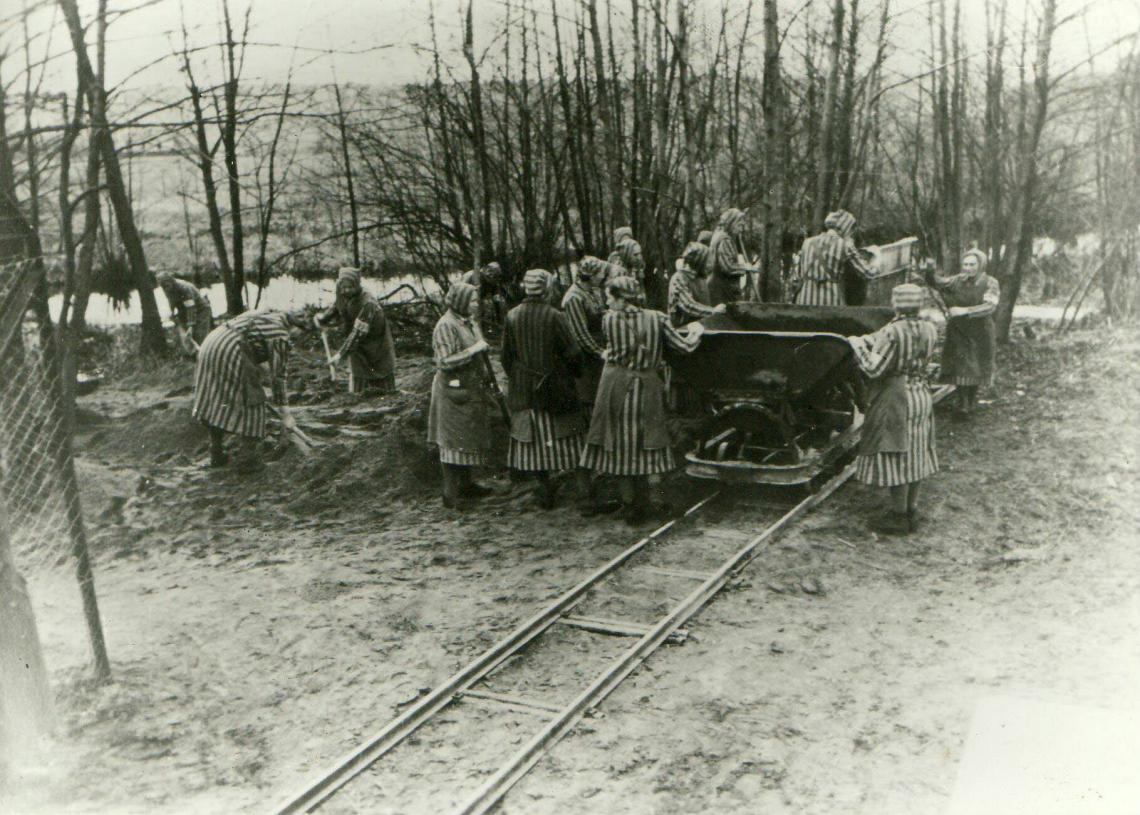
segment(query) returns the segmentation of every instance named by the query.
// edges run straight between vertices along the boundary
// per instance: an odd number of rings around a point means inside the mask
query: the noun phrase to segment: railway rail
[[[436,811],[441,805],[457,815],[478,815],[491,811],[531,768],[663,644],[685,640],[685,624],[776,537],[833,494],[855,474],[850,463],[796,503],[748,503],[751,516],[761,513],[763,529],[753,536],[738,531],[739,521],[707,519],[700,514],[723,500],[724,492],[717,489],[694,502],[683,514],[659,527],[594,571],[332,765],[272,809],[278,815],[324,811]],[[445,785],[446,800],[422,801],[415,808],[388,799],[392,784],[379,780],[363,783],[396,748],[431,749],[412,737],[444,719],[441,714],[467,708],[539,721],[533,728],[514,727],[514,740],[523,742],[513,752],[494,756],[495,766],[479,771],[481,782],[463,798],[456,798],[457,783],[434,784],[437,796]],[[596,639],[622,637],[636,641],[612,654],[584,688],[565,701],[528,693],[528,686],[547,687],[519,670],[517,663],[540,642],[562,629]],[[558,642],[544,658],[566,659],[575,641]],[[936,402],[953,390],[945,386],[934,393]],[[513,682],[515,686],[504,691],[494,689]]]

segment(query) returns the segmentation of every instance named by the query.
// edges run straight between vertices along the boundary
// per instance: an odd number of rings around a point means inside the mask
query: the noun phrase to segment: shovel
[[[336,372],[335,367],[332,361],[332,354],[326,330],[321,330],[321,337],[329,370],[331,381],[336,382]]]

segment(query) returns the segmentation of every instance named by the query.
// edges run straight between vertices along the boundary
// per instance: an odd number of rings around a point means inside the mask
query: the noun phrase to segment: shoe
[[[870,523],[870,528],[877,533],[888,535],[906,535],[911,531],[910,522],[906,514],[889,511],[884,515]]]
[[[645,519],[645,513],[643,507],[633,504],[624,507],[622,511],[622,519],[628,526],[635,527],[641,525]]]
[[[649,508],[648,514],[654,518],[667,519],[672,517],[674,513],[674,508],[672,504],[668,502],[652,503]]]
[[[221,468],[226,466],[229,461],[229,457],[227,453],[223,453],[216,456],[211,454],[208,467],[212,468]]]
[[[580,514],[585,517],[610,514],[620,509],[623,505],[618,501],[612,499],[607,501],[588,501],[583,504],[580,509]]]
[[[494,494],[495,491],[489,487],[475,483],[471,483],[463,489],[462,494],[464,497],[475,498],[482,498]]]
[[[442,505],[446,508],[461,511],[467,508],[467,503],[460,498],[452,498],[445,495],[441,497]]]
[[[916,509],[909,509],[906,514],[908,524],[910,533],[918,530],[919,526],[919,517]]]
[[[553,509],[555,505],[555,494],[553,490],[543,490],[539,489],[536,494],[536,501],[539,507],[545,510]]]

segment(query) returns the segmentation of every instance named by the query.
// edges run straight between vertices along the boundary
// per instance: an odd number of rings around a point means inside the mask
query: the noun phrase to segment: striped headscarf
[[[891,304],[896,311],[905,312],[917,312],[922,306],[925,300],[925,292],[923,288],[914,284],[901,284],[893,288],[891,294]]]
[[[633,305],[635,300],[640,297],[640,288],[636,279],[626,275],[621,275],[610,281],[607,285],[608,291],[615,296],[619,297],[628,303]]]
[[[707,246],[711,243],[713,232],[710,230],[703,230],[698,234],[697,243]]]
[[[622,226],[615,229],[612,234],[613,244],[618,245],[624,240],[628,238],[633,239],[633,231],[631,227],[627,226]]]
[[[474,286],[468,283],[456,282],[451,285],[445,296],[445,306],[461,317],[468,317],[471,304],[477,296],[478,292]]]
[[[638,271],[644,267],[644,259],[641,252],[641,247],[639,243],[631,237],[623,239],[617,246],[616,251],[620,258],[622,264],[628,272]]]
[[[856,221],[855,217],[849,212],[845,210],[837,210],[828,214],[825,219],[824,224],[825,229],[833,229],[844,237],[851,237],[855,227]]]
[[[608,272],[610,264],[594,256],[585,256],[578,262],[577,279],[582,282],[589,282],[604,279]]]
[[[362,291],[362,279],[361,270],[355,267],[341,267],[338,271],[336,285],[337,293],[345,296],[350,297]]]
[[[546,294],[552,279],[551,273],[543,269],[535,268],[525,272],[522,283],[524,294],[528,297],[541,297]]]
[[[691,242],[686,247],[683,253],[682,258],[686,267],[694,272],[698,274],[702,274],[706,271],[709,248],[704,244],[697,242]]]
[[[730,233],[743,221],[745,215],[742,210],[735,208],[731,208],[726,210],[721,214],[718,225],[723,230]]]
[[[962,256],[963,261],[969,257],[975,257],[978,261],[978,275],[985,271],[988,261],[986,254],[981,249],[974,248],[965,252]]]

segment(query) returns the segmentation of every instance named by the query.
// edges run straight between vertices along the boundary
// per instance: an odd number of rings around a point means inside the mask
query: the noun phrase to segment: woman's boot
[[[538,485],[536,496],[538,504],[542,509],[552,509],[555,504],[555,489],[549,472],[541,471],[536,474]]]
[[[463,468],[445,463],[441,463],[442,482],[441,480],[442,502],[445,507],[452,509],[462,509],[463,505],[460,496],[461,472]]]
[[[210,467],[219,468],[225,466],[228,461],[228,457],[224,449],[224,431],[219,428],[210,426],[208,429],[210,438]]]

